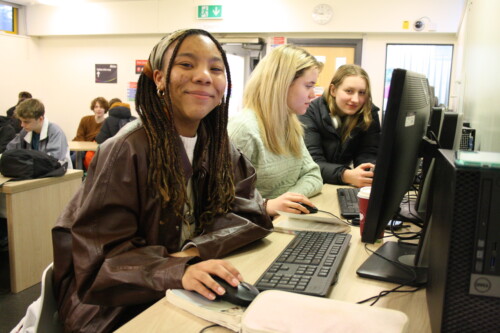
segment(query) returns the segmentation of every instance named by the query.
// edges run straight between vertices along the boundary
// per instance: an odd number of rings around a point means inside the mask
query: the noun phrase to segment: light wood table
[[[69,149],[71,151],[75,151],[76,153],[76,157],[75,161],[76,161],[75,169],[83,169],[82,161],[83,159],[83,153],[87,151],[96,151],[98,147],[98,143],[96,142],[84,141],[72,141],[68,143]]]
[[[39,282],[46,266],[53,261],[52,241],[51,230],[63,209],[81,184],[84,171],[70,169],[64,176],[18,181],[5,182],[0,188],[1,195],[5,195],[6,205],[11,292],[16,293],[25,289]]]
[[[365,250],[365,244],[361,242],[359,228],[352,226],[350,232],[352,236],[350,247],[340,271],[338,281],[329,294],[328,298],[356,303],[367,298],[378,295],[381,291],[395,288],[394,284],[357,277],[356,270],[370,254]],[[135,332],[198,332],[211,323],[192,315],[169,304],[165,299],[162,299],[116,331],[120,333]],[[247,281],[251,283],[255,282],[293,237],[289,234],[274,232],[266,238],[239,250],[226,258],[237,267]],[[427,307],[425,289],[412,293],[399,293],[391,294],[380,299],[374,306],[394,309],[406,313],[409,318],[409,332],[427,333],[431,331]],[[311,199],[318,208],[334,213],[339,212],[336,190],[338,186],[324,185],[322,193]],[[230,330],[220,327],[209,329],[207,332],[231,332]],[[383,244],[379,243],[374,245],[368,244],[369,248],[375,250]],[[362,320],[362,313],[359,318]]]

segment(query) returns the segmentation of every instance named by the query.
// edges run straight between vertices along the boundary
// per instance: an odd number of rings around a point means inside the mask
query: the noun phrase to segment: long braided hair
[[[207,31],[196,29],[190,29],[175,32],[164,38],[156,45],[151,54],[147,64],[139,78],[136,96],[136,109],[142,121],[149,142],[149,157],[148,184],[153,191],[160,194],[163,208],[170,204],[177,216],[183,216],[184,204],[188,203],[186,185],[179,150],[182,144],[174,122],[172,102],[170,94],[170,80],[172,67],[180,46],[187,37],[195,35],[201,35],[209,37],[214,43],[221,54],[226,69],[227,87],[226,94],[219,105],[212,110],[200,123],[200,127],[204,127],[206,134],[207,142],[198,142],[195,152],[193,165],[197,165],[197,159],[206,148],[209,162],[205,204],[199,217],[199,227],[210,222],[215,215],[222,214],[228,211],[229,207],[235,196],[232,166],[229,151],[229,141],[227,133],[228,108],[231,91],[231,80],[228,61],[226,55],[219,42]],[[163,58],[165,51],[176,42],[166,70],[165,94],[158,91],[153,78],[153,72],[157,69],[162,70]]]

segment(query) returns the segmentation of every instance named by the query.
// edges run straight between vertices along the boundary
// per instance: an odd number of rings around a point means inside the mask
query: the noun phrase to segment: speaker
[[[429,243],[429,261],[427,295],[427,300],[432,332],[500,332],[500,264],[496,259],[496,253],[500,248],[500,169],[481,167],[457,167],[454,162],[454,152],[450,150],[440,150],[437,158],[433,176],[432,205],[432,213],[426,238]]]

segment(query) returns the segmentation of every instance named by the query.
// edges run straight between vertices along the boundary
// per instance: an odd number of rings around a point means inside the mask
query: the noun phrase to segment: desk
[[[76,163],[75,168],[78,169],[83,169],[82,160],[83,162],[83,153],[87,151],[96,151],[98,147],[98,143],[96,142],[84,141],[72,141],[68,143],[69,147],[70,152],[71,151],[75,151],[76,153],[76,160],[75,158]]]
[[[6,204],[8,239],[11,292],[16,293],[40,282],[43,271],[49,263],[53,261],[51,230],[63,209],[81,184],[83,175],[83,171],[70,169],[64,176],[20,181],[12,181],[4,183],[0,188],[0,193],[6,196]]]
[[[359,228],[352,227],[351,232],[352,238],[349,250],[339,273],[339,278],[336,284],[331,290],[329,298],[345,301],[356,302],[376,295],[383,290],[391,289],[397,285],[389,283],[361,278],[355,273],[357,269],[369,255],[360,240]],[[175,307],[168,303],[165,299],[162,299],[116,331],[120,333],[135,332],[198,332],[210,323]],[[265,238],[237,251],[225,258],[238,268],[248,282],[254,283],[294,236],[275,232]],[[407,314],[409,318],[409,332],[430,332],[430,325],[426,301],[425,288],[415,293],[397,293],[381,298],[375,306],[389,308],[401,311]],[[320,209],[339,212],[336,194],[336,186],[325,184],[321,194],[311,199]],[[214,328],[206,332],[232,332],[224,328]],[[368,245],[370,249],[376,249],[383,244]]]

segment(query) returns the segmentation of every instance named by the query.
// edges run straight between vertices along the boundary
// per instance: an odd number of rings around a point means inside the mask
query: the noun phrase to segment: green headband
[[[163,57],[166,51],[170,45],[174,42],[181,36],[186,33],[187,29],[184,29],[175,31],[169,35],[163,37],[154,47],[151,52],[149,56],[148,63],[144,68],[144,72],[149,78],[153,80],[153,74],[154,70],[161,70],[163,63]]]

